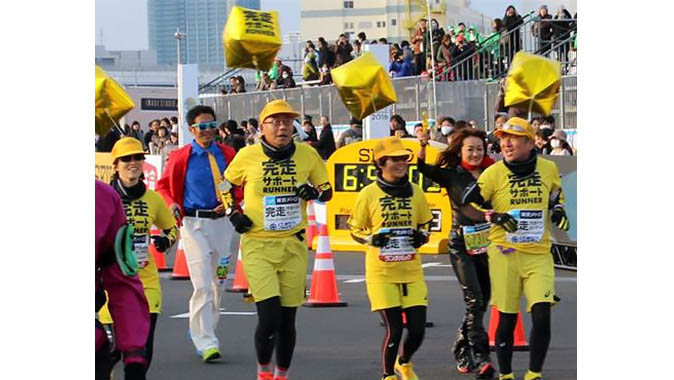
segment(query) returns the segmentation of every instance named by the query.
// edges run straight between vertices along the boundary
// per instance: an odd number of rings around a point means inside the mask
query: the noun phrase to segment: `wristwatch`
[[[233,207],[229,207],[225,210],[225,214],[227,217],[231,216],[231,215],[234,211]]]

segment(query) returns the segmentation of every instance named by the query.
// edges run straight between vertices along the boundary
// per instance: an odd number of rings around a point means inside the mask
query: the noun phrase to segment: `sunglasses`
[[[143,154],[133,154],[135,155],[131,155],[119,157],[120,161],[127,163],[133,161],[131,160],[140,161],[144,161],[145,159],[145,155]]]
[[[191,127],[198,128],[203,131],[203,130],[210,129],[216,129],[218,125],[218,122],[216,121],[212,121],[208,122],[205,122],[192,124]]]

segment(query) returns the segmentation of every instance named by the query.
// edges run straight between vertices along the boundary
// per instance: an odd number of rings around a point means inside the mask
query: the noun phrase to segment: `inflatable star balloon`
[[[122,87],[103,70],[99,66],[95,66],[95,133],[101,136],[106,135],[111,128],[113,128],[120,118],[135,106],[132,100]]]
[[[233,6],[223,32],[223,41],[227,67],[248,68],[266,71],[272,67],[275,58],[282,45],[277,11],[262,11]]]
[[[561,63],[544,57],[519,51],[514,57],[506,81],[506,89],[504,103],[506,107],[511,106],[527,112],[537,112],[547,116],[551,113],[558,96],[561,80]]]
[[[397,97],[392,83],[386,71],[372,53],[366,52],[359,57],[331,71],[332,79],[344,104],[354,118],[361,120],[373,113],[389,105],[397,102]]]

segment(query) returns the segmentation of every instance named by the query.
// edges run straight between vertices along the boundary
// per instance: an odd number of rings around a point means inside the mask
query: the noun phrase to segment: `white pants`
[[[184,217],[181,229],[181,236],[191,281],[194,290],[189,302],[189,327],[191,338],[197,350],[201,352],[209,348],[219,348],[219,343],[215,333],[220,313],[219,307],[222,290],[218,284],[216,272],[221,256],[231,256],[232,252],[237,251],[239,242],[238,235],[227,218],[212,219],[189,217]]]

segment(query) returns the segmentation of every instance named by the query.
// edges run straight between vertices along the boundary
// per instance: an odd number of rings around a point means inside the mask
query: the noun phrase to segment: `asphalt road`
[[[290,380],[371,380],[380,379],[380,347],[384,334],[378,315],[370,311],[364,283],[364,261],[362,253],[335,252],[335,266],[338,277],[338,287],[342,300],[348,302],[348,306],[340,308],[318,308],[300,307],[297,316],[297,343],[290,372]],[[221,303],[222,313],[234,313],[221,315],[217,331],[223,356],[219,364],[203,364],[188,337],[187,307],[192,288],[189,280],[172,280],[169,273],[162,273],[163,311],[159,318],[155,338],[154,358],[147,379],[255,380],[256,362],[253,343],[253,335],[257,318],[254,305],[243,302],[241,294],[224,292]],[[428,318],[435,326],[427,329],[425,340],[413,359],[417,373],[422,380],[474,379],[474,374],[464,375],[457,373],[451,350],[458,327],[463,317],[463,299],[447,255],[424,255],[425,274],[429,292]],[[544,368],[545,380],[571,380],[577,378],[577,300],[576,272],[557,271],[556,290],[562,301],[552,309],[552,338]],[[514,352],[513,368],[518,380],[527,369],[529,352]],[[529,315],[524,314],[524,326],[528,338],[530,326]],[[115,379],[123,378],[118,364]],[[490,320],[485,316],[485,329]],[[492,352],[492,360],[496,364],[496,357]],[[307,288],[311,282],[307,277]]]

